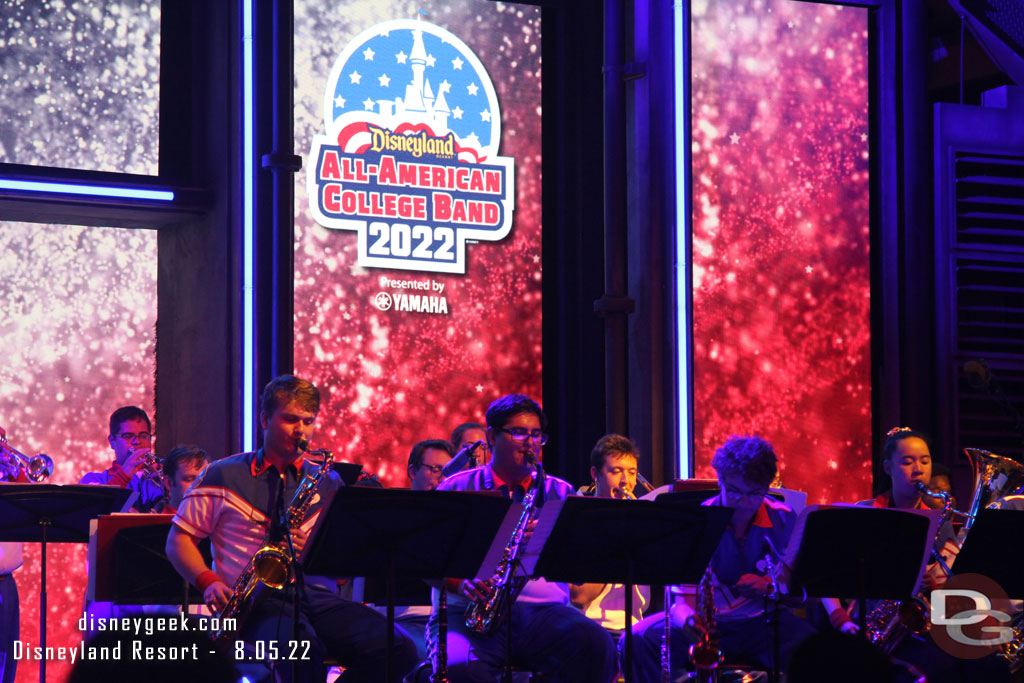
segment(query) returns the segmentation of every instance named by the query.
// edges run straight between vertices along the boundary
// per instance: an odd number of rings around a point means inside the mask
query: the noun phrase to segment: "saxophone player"
[[[312,435],[320,405],[320,393],[312,383],[287,374],[271,380],[263,391],[260,416],[264,445],[256,452],[238,454],[211,463],[186,493],[174,518],[166,545],[167,556],[179,574],[201,590],[206,603],[215,611],[222,610],[232,594],[231,587],[267,537],[280,501],[286,507],[303,480],[319,471],[319,466],[304,460],[303,448]],[[295,584],[258,594],[241,622],[232,649],[244,653],[236,658],[239,673],[252,682],[280,680],[291,681],[293,664],[297,667],[300,680],[325,680],[324,655],[331,654],[346,668],[342,681],[383,682],[387,653],[386,618],[365,605],[345,600],[325,586],[317,585],[316,577],[307,577],[298,617],[300,628],[297,640],[293,634]],[[337,474],[331,470],[324,475],[303,520],[291,529],[296,552],[300,552],[333,490],[342,484]],[[396,628],[394,658],[395,683],[415,665],[415,648],[403,630]],[[206,566],[197,542],[206,536],[211,540],[213,567]],[[266,653],[276,652],[279,658],[249,656],[251,643],[263,643]],[[297,651],[289,647],[289,640],[301,643]],[[308,657],[303,651],[308,640]]]
[[[533,578],[526,584],[511,609],[511,650],[508,654],[511,664],[537,671],[550,680],[565,683],[610,683],[618,673],[613,641],[607,632],[570,605],[567,585]],[[486,411],[486,435],[492,458],[486,465],[452,474],[437,490],[495,491],[516,500],[523,500],[533,483],[536,471],[533,463],[539,460],[546,435],[547,419],[539,405],[527,396],[513,393],[495,400]],[[467,681],[493,681],[505,663],[508,624],[500,617],[493,630],[485,635],[467,626],[462,615],[469,602],[484,600],[490,588],[487,580],[478,577],[466,579],[448,579],[448,635],[446,642],[448,676],[452,683]],[[544,476],[543,495],[548,499],[563,499],[572,494],[571,484],[553,476]],[[430,650],[436,649],[437,627],[436,621],[439,591],[434,590],[434,610],[428,632]]]
[[[713,615],[718,643],[727,658],[772,670],[773,630],[765,621],[766,597],[780,592],[786,576],[772,576],[770,569],[780,568],[796,518],[791,509],[766,494],[777,473],[777,457],[771,444],[758,436],[732,436],[715,451],[712,463],[718,478],[719,493],[702,504],[734,508],[734,512],[709,565],[714,605]],[[661,679],[661,647],[666,615],[659,613],[646,618],[634,627],[634,669],[631,681],[655,683]],[[777,613],[781,666],[786,663],[792,650],[815,629],[780,603]],[[684,674],[688,648],[693,642],[693,634],[680,617],[689,609],[671,611],[670,638],[672,681]]]
[[[903,683],[923,674],[930,681],[963,682],[981,680],[994,682],[1008,680],[1009,672],[1005,662],[993,655],[974,660],[958,660],[939,648],[927,633],[908,633],[891,642],[882,628],[873,628],[882,601],[868,600],[866,607],[868,638],[884,649],[898,666],[894,667],[894,680]],[[906,427],[896,427],[889,431],[881,453],[882,468],[891,486],[873,499],[859,501],[858,505],[886,508],[928,510],[929,506],[921,490],[922,486],[933,491],[933,458],[928,437],[923,432]],[[951,520],[945,518],[933,543],[933,550],[943,562],[936,560],[928,564],[920,591],[926,595],[946,581],[946,567],[952,566],[960,550]],[[858,631],[854,618],[861,606],[854,604],[846,607],[835,598],[822,598],[822,604],[832,626],[841,631],[849,633]]]

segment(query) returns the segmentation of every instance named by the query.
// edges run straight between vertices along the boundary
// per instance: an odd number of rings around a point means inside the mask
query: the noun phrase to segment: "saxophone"
[[[545,475],[542,465],[536,462],[536,477],[523,499],[523,510],[510,538],[497,565],[495,572],[489,581],[489,590],[486,599],[471,601],[465,612],[465,624],[467,628],[484,635],[489,634],[500,621],[506,610],[514,601],[525,586],[528,578],[517,571],[518,559],[522,549],[524,536],[528,526],[536,515],[538,507],[542,505]],[[542,497],[538,501],[538,494]]]
[[[220,624],[233,624],[249,607],[253,591],[261,583],[273,589],[282,589],[288,582],[292,569],[292,560],[286,540],[273,538],[273,523],[261,547],[257,550],[232,586],[230,599],[217,617]],[[323,464],[316,472],[305,475],[297,487],[285,513],[289,529],[296,529],[301,525],[322,481],[331,470],[333,462],[333,453],[326,449],[307,451],[308,441],[301,439],[298,444],[299,449],[313,455],[323,455]],[[227,633],[223,626],[212,635],[214,640],[221,640]]]
[[[687,624],[688,629],[695,629],[699,634],[699,638],[689,649],[690,660],[696,670],[696,680],[703,683],[713,683],[719,680],[719,667],[724,660],[724,654],[717,642],[714,599],[714,573],[709,565],[697,588],[697,611]]]
[[[924,586],[919,586],[913,597],[903,600],[882,600],[866,617],[865,623],[868,639],[889,656],[908,634],[923,635],[930,629],[930,605],[924,596]],[[932,545],[940,538],[943,527],[954,513],[952,497],[946,491],[933,491],[920,481],[915,486],[924,495],[941,498],[943,503],[939,524]],[[948,575],[950,569],[934,549],[932,553]]]

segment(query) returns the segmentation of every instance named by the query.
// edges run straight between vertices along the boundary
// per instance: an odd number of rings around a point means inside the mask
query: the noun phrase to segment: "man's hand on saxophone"
[[[756,598],[766,596],[771,592],[771,581],[765,576],[750,573],[741,575],[736,583],[733,587],[734,592],[745,597]]]

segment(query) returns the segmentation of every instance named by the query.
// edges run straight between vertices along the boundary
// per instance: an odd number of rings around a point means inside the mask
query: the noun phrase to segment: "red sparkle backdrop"
[[[295,149],[308,156],[314,135],[325,135],[324,98],[333,64],[352,38],[383,21],[415,18],[422,9],[426,20],[456,35],[479,59],[493,84],[501,114],[501,139],[497,154],[515,159],[515,207],[511,232],[502,240],[467,245],[465,274],[448,274],[359,266],[356,232],[323,228],[311,216],[304,169],[296,185],[295,313],[295,370],[320,386],[325,399],[314,444],[335,449],[338,458],[360,463],[390,486],[406,486],[405,464],[412,444],[426,438],[446,438],[454,426],[465,421],[481,421],[491,400],[510,391],[541,396],[541,69],[539,8],[473,0],[450,2],[382,2],[342,3],[296,2]],[[393,295],[403,291],[381,283],[381,276],[443,288],[447,313],[383,310],[374,303],[380,291]],[[378,49],[373,63],[365,62],[364,74],[387,58],[393,66],[402,61]],[[436,94],[442,92],[442,77],[426,68]],[[454,112],[458,93],[447,93]],[[382,75],[397,81],[398,68]],[[307,167],[317,160],[304,158]]]
[[[5,311],[0,329],[0,348],[4,349],[4,361],[0,366],[0,423],[6,430],[10,444],[25,454],[48,453],[56,465],[49,483],[74,484],[87,472],[105,469],[114,457],[107,441],[109,414],[119,406],[135,404],[153,415],[157,260],[156,233],[152,231],[0,222],[0,297]],[[87,582],[85,544],[47,544],[47,647],[75,646],[82,640],[78,627]],[[40,543],[24,545],[24,566],[14,574],[20,594],[20,637],[27,647],[39,646]],[[63,681],[70,670],[70,660],[47,660],[47,680]],[[38,660],[19,662],[16,682],[38,681]]]
[[[869,496],[871,478],[868,109],[868,43],[866,10],[783,0],[759,0],[755,2],[694,2],[692,12],[694,408],[697,476],[713,476],[709,464],[715,448],[731,433],[757,433],[772,441],[781,458],[781,478],[786,487],[807,491],[809,503],[847,501]]]

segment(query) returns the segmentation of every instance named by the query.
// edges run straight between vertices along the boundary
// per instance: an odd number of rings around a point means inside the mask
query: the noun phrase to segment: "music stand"
[[[190,593],[188,584],[174,568],[166,556],[165,548],[173,514],[138,513],[106,515],[91,521],[95,531],[91,536],[89,549],[90,581],[86,598],[91,601],[103,601],[123,605],[182,605],[203,604],[201,593]],[[210,543],[208,537],[199,541],[200,551],[208,567],[211,561]]]
[[[396,577],[427,579],[475,576],[511,505],[506,498],[485,493],[344,487],[339,489],[318,523],[318,527],[301,563],[304,572],[311,575],[384,577],[387,585],[387,647],[386,680],[392,680],[394,637],[394,583]]]
[[[340,477],[346,486],[351,486],[356,483],[363,468],[362,464],[343,462],[333,462],[332,468]]]
[[[632,594],[634,585],[663,585],[699,583],[732,516],[733,508],[664,501],[631,501],[605,498],[571,497],[564,500],[549,500],[542,509],[523,559],[523,570],[531,576],[542,576],[548,580],[578,583],[622,583],[625,587],[625,640],[623,674],[628,678],[631,672],[632,642]],[[624,544],[609,540],[630,539]]]
[[[866,599],[903,599],[912,595],[918,586],[928,564],[940,517],[938,510],[911,510],[849,505],[813,505],[807,507],[797,520],[788,548],[786,561],[797,584],[803,587],[809,597],[856,598],[860,605],[858,620],[861,634],[866,634]]]
[[[1024,510],[984,509],[979,511],[956,559],[955,568],[957,574],[975,573],[984,575],[999,584],[1011,599],[1024,599],[1024,576],[1020,569],[1024,561]]]
[[[119,510],[131,493],[128,489],[113,486],[0,483],[0,541],[41,542],[40,593],[40,645],[44,654],[46,646],[46,543],[86,543],[89,537],[89,523],[92,518]],[[40,682],[45,681],[46,657],[40,659]]]

